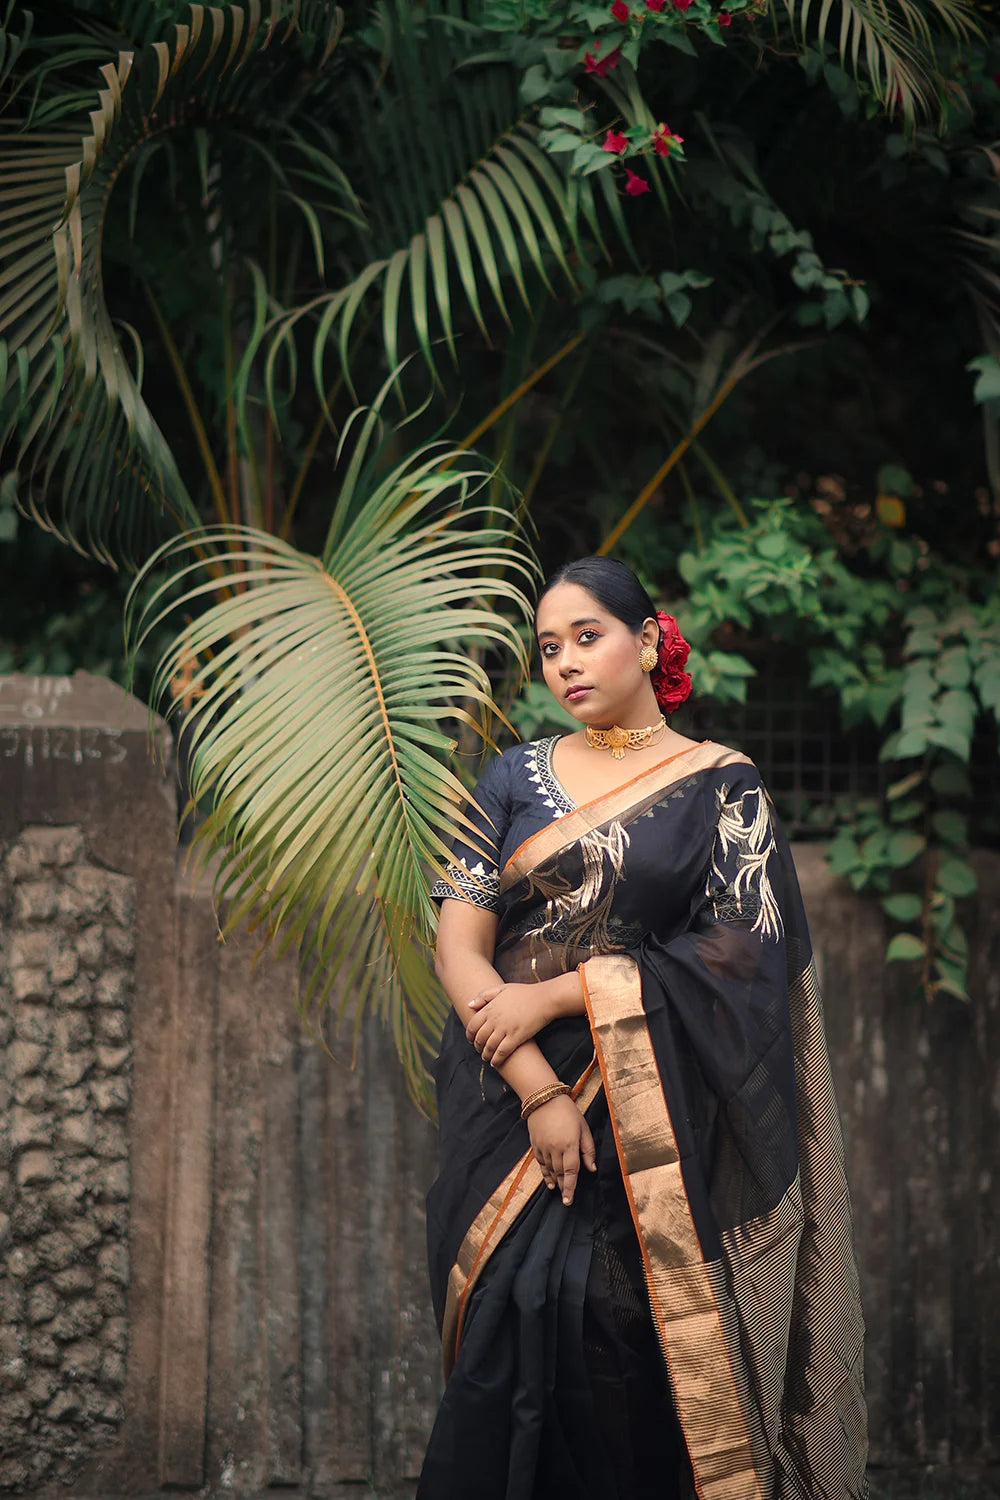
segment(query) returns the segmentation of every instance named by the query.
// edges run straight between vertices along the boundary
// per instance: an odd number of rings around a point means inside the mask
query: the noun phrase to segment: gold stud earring
[[[658,652],[656,648],[652,646],[646,646],[641,649],[639,659],[640,667],[644,673],[651,673],[656,666],[658,661]]]

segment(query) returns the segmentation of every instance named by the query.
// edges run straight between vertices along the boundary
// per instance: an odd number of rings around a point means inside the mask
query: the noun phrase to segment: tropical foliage
[[[57,560],[92,611],[95,558],[143,570],[132,601],[132,648],[147,653],[168,626],[175,632],[157,676],[195,746],[194,789],[206,811],[198,848],[224,851],[220,892],[269,936],[304,947],[322,998],[347,950],[339,997],[382,995],[416,1091],[437,1005],[416,957],[432,926],[419,868],[438,857],[458,814],[447,748],[454,734],[471,750],[489,673],[509,703],[524,663],[525,525],[544,563],[598,546],[637,561],[663,595],[689,598],[702,690],[723,701],[743,693],[754,669],[738,632],[786,634],[824,600],[809,644],[816,686],[839,694],[849,718],[866,695],[895,735],[909,666],[908,610],[926,607],[970,654],[971,713],[993,707],[973,640],[950,623],[966,598],[987,630],[989,589],[975,553],[996,543],[1000,327],[994,139],[1000,114],[994,38],[965,0],[580,2],[509,0],[335,6],[324,0],[245,0],[212,8],[163,0],[40,0],[6,9],[0,37],[0,551],[45,555],[23,519],[77,549]],[[903,463],[919,477],[870,547],[844,548],[809,508],[811,476],[837,472],[874,507],[875,474]],[[915,492],[942,473],[963,498],[990,477],[983,509],[958,530]],[[36,620],[8,662],[66,660],[65,637]],[[884,635],[881,665],[866,653],[864,610],[847,616],[844,595],[861,580]],[[910,776],[909,756],[963,758],[930,732],[924,749],[898,734],[885,751]],[[926,697],[929,731],[956,706],[943,679]],[[345,778],[341,718],[362,736],[357,772]],[[985,422],[985,450],[967,440],[973,375]],[[761,519],[744,494],[797,494]],[[937,593],[927,601],[921,547],[940,559]],[[512,708],[523,728],[543,722],[535,696]],[[911,421],[932,390],[938,421]],[[920,759],[924,787],[941,767]]]

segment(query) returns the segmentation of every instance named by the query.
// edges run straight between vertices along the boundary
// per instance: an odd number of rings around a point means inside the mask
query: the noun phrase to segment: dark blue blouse
[[[435,899],[459,898],[491,911],[498,911],[500,870],[524,840],[557,818],[576,808],[552,770],[552,752],[560,736],[552,737],[515,746],[493,759],[483,772],[465,812],[484,839],[482,849],[459,837],[452,846],[453,860],[447,868],[454,886],[443,880],[435,881],[430,892]]]

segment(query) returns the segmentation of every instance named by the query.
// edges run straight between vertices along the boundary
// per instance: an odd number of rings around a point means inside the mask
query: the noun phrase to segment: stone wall
[[[0,1265],[0,1347],[4,1392],[0,1408],[0,1490],[39,1485],[46,1479],[69,1479],[95,1450],[113,1440],[121,1426],[127,1350],[126,1290],[129,1278],[129,1174],[126,1126],[131,1084],[130,1007],[135,916],[134,881],[93,864],[81,828],[26,827],[0,864],[0,1194],[0,1234],[7,1248]]]

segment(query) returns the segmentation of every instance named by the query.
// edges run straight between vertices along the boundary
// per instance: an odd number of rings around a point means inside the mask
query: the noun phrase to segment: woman
[[[442,1169],[427,1202],[432,1283],[448,1381],[424,1465],[417,1500],[666,1500],[696,1492],[706,1500],[776,1500],[863,1496],[866,1447],[861,1320],[842,1147],[804,916],[791,857],[755,768],[744,756],[711,742],[695,743],[669,729],[662,714],[688,695],[687,644],[626,567],[595,557],[565,566],[542,590],[535,621],[546,685],[582,726],[578,733],[513,748],[487,766],[469,810],[472,832],[434,892],[442,901],[436,966],[453,1005],[437,1066]]]

